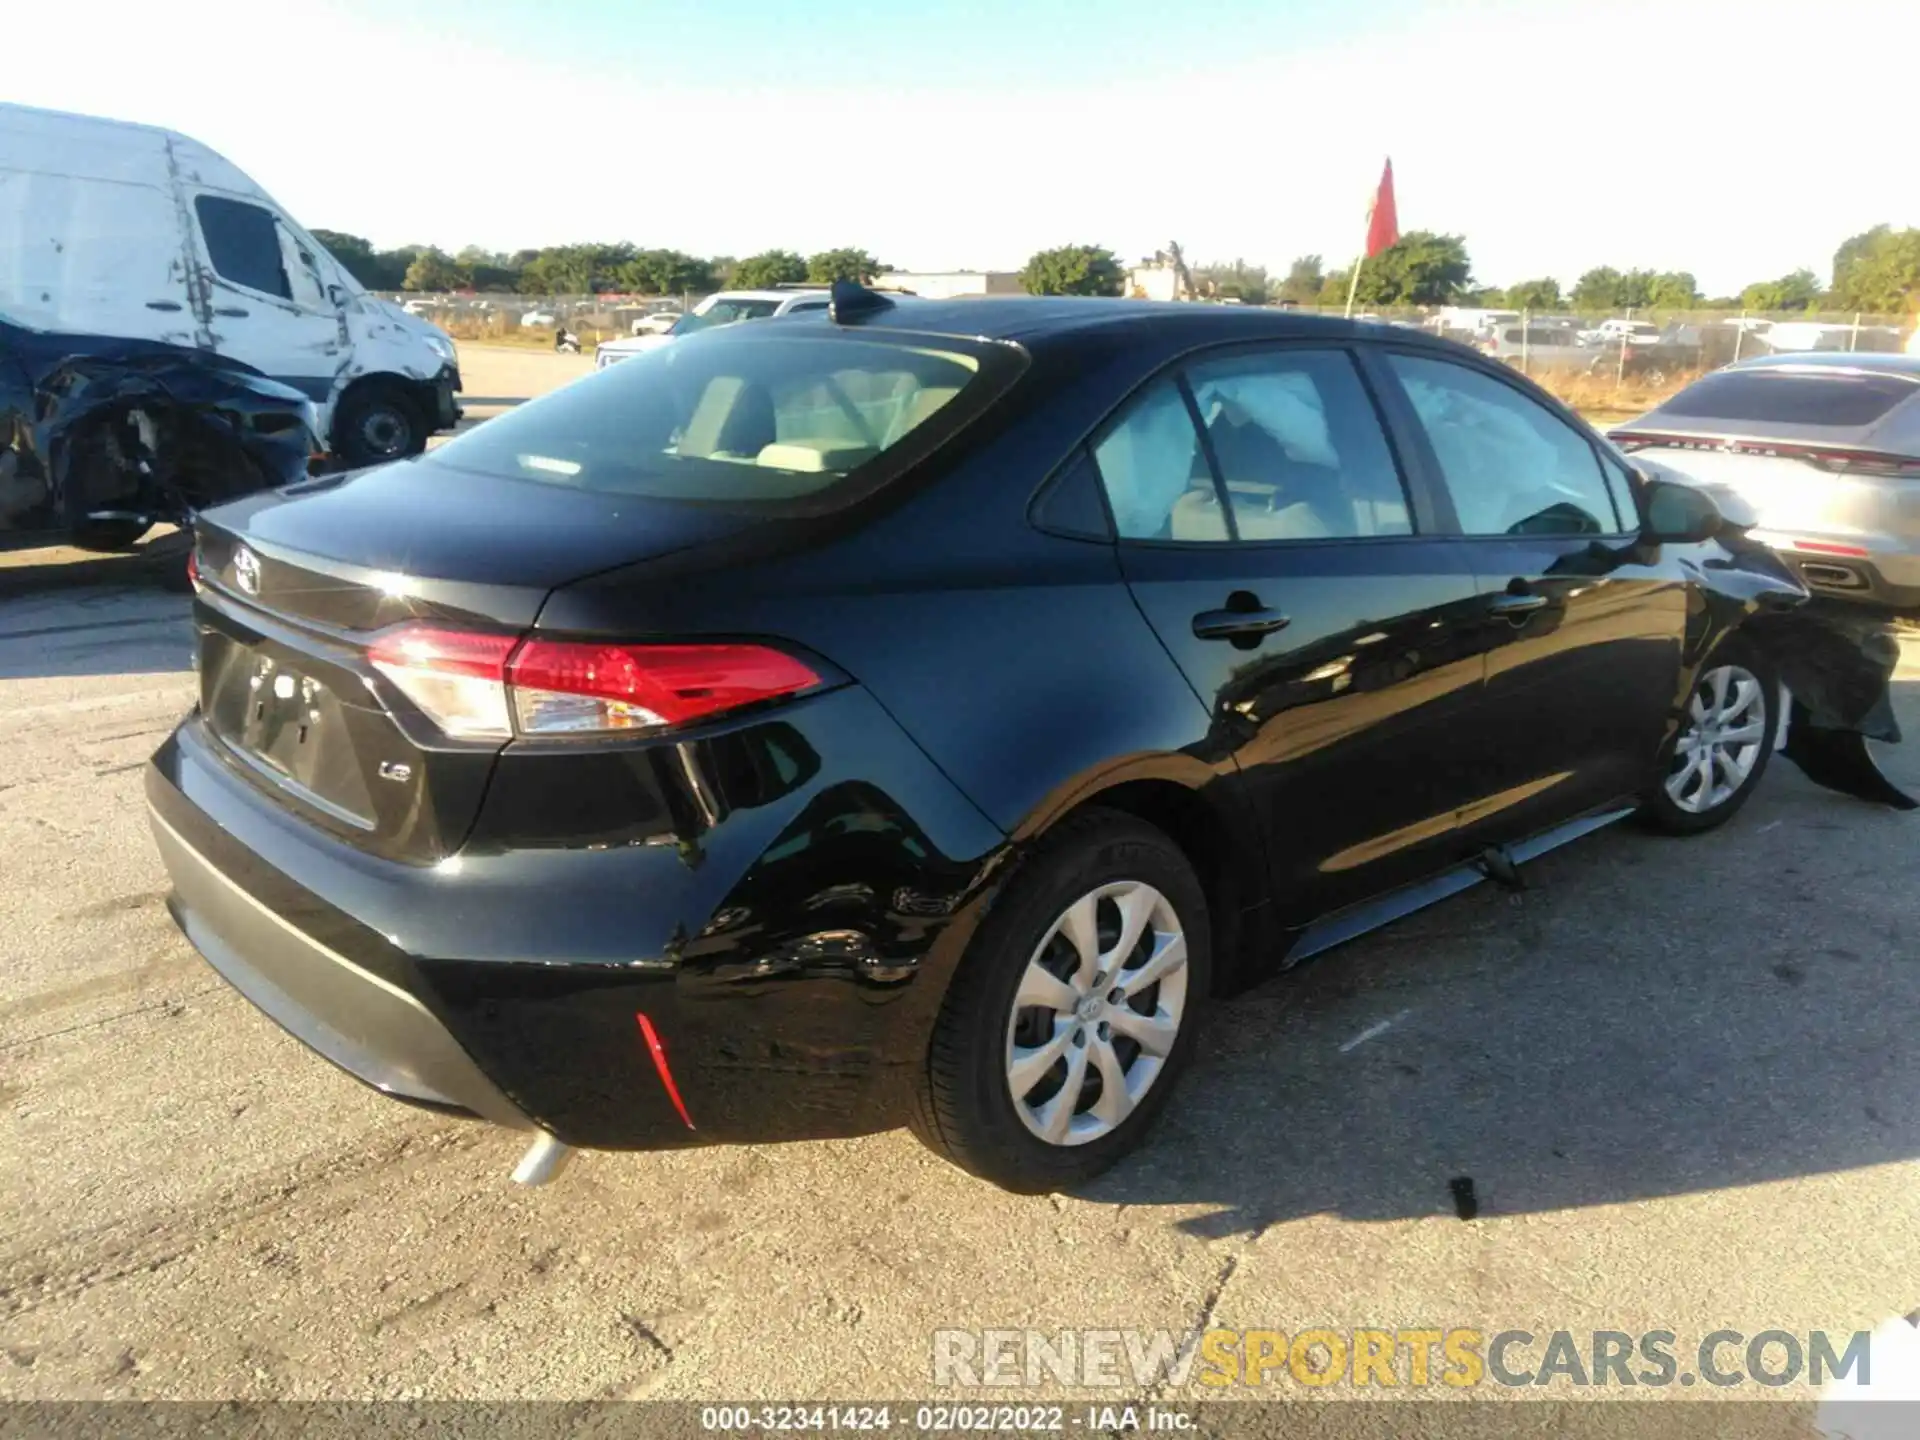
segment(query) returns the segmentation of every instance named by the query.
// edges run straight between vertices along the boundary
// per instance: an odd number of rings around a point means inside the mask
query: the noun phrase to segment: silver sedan
[[[1754,535],[1779,551],[1812,591],[1920,615],[1920,355],[1821,353],[1756,357],[1708,374],[1645,415],[1612,431],[1610,438],[1650,473],[1742,496],[1759,516]]]

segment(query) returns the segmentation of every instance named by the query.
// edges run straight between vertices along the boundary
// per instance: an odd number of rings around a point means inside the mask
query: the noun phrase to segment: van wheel
[[[350,467],[373,465],[418,454],[425,449],[426,427],[413,404],[393,386],[368,386],[348,393],[343,399],[333,420],[333,450]]]
[[[1640,818],[1654,829],[1677,835],[1700,833],[1724,823],[1745,804],[1765,773],[1778,731],[1779,676],[1769,656],[1735,638],[1724,643],[1703,666]]]
[[[1201,883],[1177,846],[1164,833],[1122,813],[1090,809],[1062,823],[1023,864],[971,942],[936,1022],[911,1124],[919,1138],[942,1157],[1009,1190],[1035,1194],[1083,1182],[1105,1170],[1139,1143],[1191,1058],[1211,982],[1208,909]]]

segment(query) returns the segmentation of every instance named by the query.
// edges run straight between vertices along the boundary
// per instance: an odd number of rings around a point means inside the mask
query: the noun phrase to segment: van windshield
[[[839,331],[785,323],[719,328],[636,355],[493,419],[423,456],[422,465],[595,491],[668,499],[751,504],[800,500],[820,495],[870,467],[911,437],[935,441],[992,400],[1023,366],[1022,352],[1009,346],[938,336]]]

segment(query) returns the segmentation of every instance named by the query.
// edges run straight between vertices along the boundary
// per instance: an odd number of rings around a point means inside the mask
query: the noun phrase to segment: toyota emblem
[[[233,558],[233,568],[235,580],[240,590],[251,596],[259,593],[261,576],[259,558],[249,547],[242,545],[236,551]]]

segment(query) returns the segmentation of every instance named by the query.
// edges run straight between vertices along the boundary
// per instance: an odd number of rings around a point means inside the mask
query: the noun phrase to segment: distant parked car
[[[536,309],[521,313],[519,324],[524,327],[535,326],[550,326],[556,323],[558,317],[554,312],[540,309]]]
[[[1450,336],[1468,336],[1476,340],[1484,339],[1498,327],[1520,321],[1520,313],[1515,310],[1460,307],[1448,306],[1441,309],[1430,322],[1435,333]]]
[[[1649,322],[1613,318],[1603,321],[1592,330],[1581,332],[1581,337],[1586,343],[1604,345],[1624,342],[1630,345],[1646,345],[1658,343],[1662,333],[1659,327]]]
[[[1610,437],[1656,475],[1739,494],[1759,513],[1755,534],[1777,549],[1813,591],[1920,614],[1920,355],[1820,354],[1756,357],[1707,375],[1644,416],[1614,431]]]
[[[1853,352],[1892,353],[1900,349],[1898,329],[1886,326],[1855,326],[1844,323],[1800,322],[1778,322],[1769,327],[1765,337],[1768,348],[1775,353]]]
[[[1511,325],[1497,330],[1479,343],[1478,348],[1487,355],[1518,366],[1524,359],[1529,369],[1588,369],[1598,358],[1593,350],[1578,344],[1570,327],[1548,324],[1534,324],[1529,326]]]
[[[691,333],[714,326],[827,309],[830,293],[824,289],[764,290],[720,292],[705,298],[690,312],[672,317],[671,324],[661,331],[635,334],[633,338],[601,344],[596,351],[596,369],[602,369]]]

